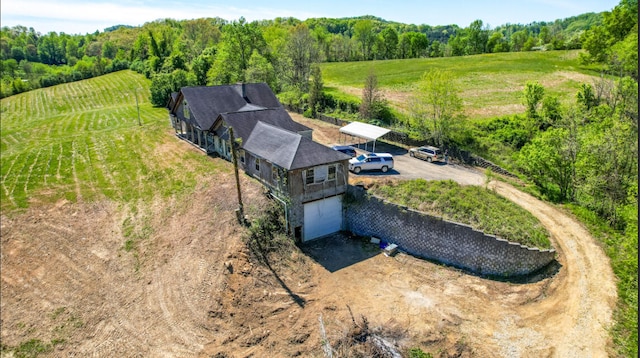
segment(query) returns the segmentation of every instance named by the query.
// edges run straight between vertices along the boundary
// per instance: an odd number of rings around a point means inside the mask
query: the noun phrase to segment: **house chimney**
[[[247,96],[246,90],[246,86],[244,82],[239,82],[238,81],[237,86],[241,87],[238,89],[240,89],[242,98],[248,103],[250,103],[250,102]]]
[[[244,82],[240,83],[241,85],[241,91],[242,97],[246,99],[247,95],[246,97],[246,87]]]

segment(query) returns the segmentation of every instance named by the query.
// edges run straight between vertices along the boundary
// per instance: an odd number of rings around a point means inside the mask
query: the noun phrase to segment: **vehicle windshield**
[[[363,154],[362,154],[356,158],[358,159],[356,160],[360,161],[364,161],[366,158],[367,157]]]

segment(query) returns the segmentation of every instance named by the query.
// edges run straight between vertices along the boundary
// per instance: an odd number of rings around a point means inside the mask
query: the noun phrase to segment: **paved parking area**
[[[421,178],[429,180],[444,180],[451,179],[463,185],[482,185],[485,180],[484,174],[478,169],[458,164],[453,162],[446,163],[435,162],[431,163],[410,156],[407,149],[383,142],[376,142],[375,147],[375,151],[381,153],[391,153],[394,157],[394,169],[384,173],[377,171],[362,172],[358,174],[351,172],[350,175],[352,178],[363,177],[386,177],[402,179],[416,179]],[[365,153],[365,145],[361,144],[360,146],[354,145],[358,154]],[[368,143],[366,147],[369,151],[373,149],[372,143]]]

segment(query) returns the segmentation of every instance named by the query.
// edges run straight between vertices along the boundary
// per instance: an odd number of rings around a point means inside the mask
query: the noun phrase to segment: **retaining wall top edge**
[[[457,222],[445,219],[442,217],[435,216],[415,209],[389,201],[385,199],[372,194],[363,188],[363,192],[365,196],[369,196],[374,198],[386,204],[394,205],[399,208],[408,211],[423,215],[435,220],[439,220],[447,223],[471,229],[472,231],[480,233],[494,240],[502,242],[506,242],[510,245],[519,246],[524,249],[532,250],[536,250],[542,252],[555,252],[555,249],[541,249],[536,247],[532,248],[528,246],[518,243],[509,241],[493,234],[489,234],[481,230],[476,229],[470,225]]]

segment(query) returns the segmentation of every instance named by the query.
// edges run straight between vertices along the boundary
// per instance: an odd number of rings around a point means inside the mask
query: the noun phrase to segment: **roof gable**
[[[286,169],[290,169],[296,155],[300,141],[302,140],[302,136],[296,133],[290,132],[262,122],[257,122],[253,130],[250,135],[243,144],[243,148],[248,151],[277,165]]]
[[[257,122],[263,122],[278,127],[291,132],[297,133],[310,130],[312,129],[292,120],[286,109],[282,108],[270,109],[256,110],[228,113],[222,113],[219,117],[226,125],[234,128],[234,137],[245,139],[249,137]],[[222,138],[222,133],[217,134]]]
[[[255,125],[248,138],[244,141],[243,146],[244,149],[279,166],[288,170],[298,169],[347,160],[351,157],[343,153],[331,149],[325,146],[300,135],[272,125],[259,121]]]
[[[213,86],[183,87],[180,91],[181,97],[187,102],[191,116],[191,121],[201,129],[205,130],[209,130],[218,116],[224,113],[243,111],[250,111],[271,108],[282,108],[282,106],[273,92],[266,83],[253,83],[251,84],[244,84]]]

